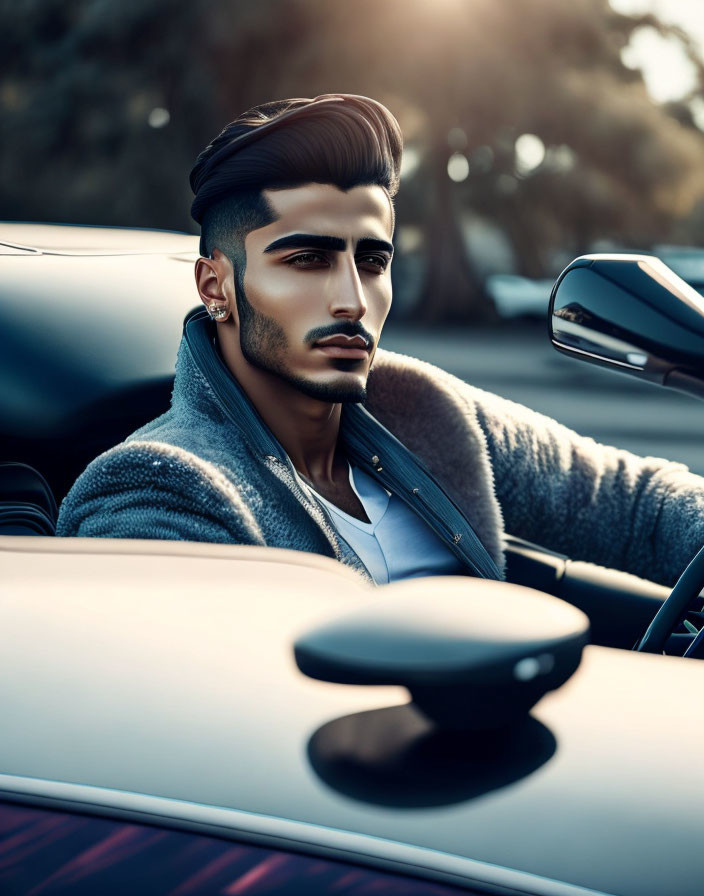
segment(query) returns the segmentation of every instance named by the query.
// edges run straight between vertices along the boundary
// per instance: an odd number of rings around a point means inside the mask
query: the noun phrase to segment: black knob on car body
[[[405,685],[418,708],[441,727],[461,729],[498,728],[527,713],[545,693],[560,686],[577,670],[588,635],[588,619],[580,610],[554,597],[520,586],[487,580],[445,577],[413,579],[383,587],[374,601],[308,631],[295,641],[294,652],[299,669],[311,678],[344,684]]]

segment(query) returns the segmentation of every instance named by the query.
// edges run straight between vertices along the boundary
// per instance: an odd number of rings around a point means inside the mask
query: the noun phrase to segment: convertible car
[[[509,538],[507,583],[452,577],[419,579],[373,589],[333,559],[276,549],[172,542],[54,538],[56,506],[88,461],[167,407],[183,317],[195,304],[192,268],[197,238],[166,232],[0,224],[0,626],[0,715],[0,893],[289,894],[532,894],[536,896],[700,894],[704,885],[704,856],[701,850],[704,728],[697,695],[704,686],[704,667],[694,659],[699,649],[701,570],[695,561],[674,591]],[[559,349],[696,390],[698,355],[690,345],[672,370],[643,339],[631,345],[633,317],[615,322],[589,301],[599,277],[634,300],[633,259],[580,259],[563,274],[552,299],[553,339]],[[679,325],[692,334],[697,324],[687,317]]]

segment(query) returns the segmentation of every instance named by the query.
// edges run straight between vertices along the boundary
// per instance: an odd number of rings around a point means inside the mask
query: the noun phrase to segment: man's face
[[[367,375],[392,298],[390,270],[393,221],[389,195],[380,186],[358,186],[345,192],[330,184],[310,184],[296,188],[263,191],[278,219],[267,226],[248,232],[245,241],[246,262],[243,296],[236,278],[241,351],[248,364],[276,375],[309,396],[331,402],[364,400]]]

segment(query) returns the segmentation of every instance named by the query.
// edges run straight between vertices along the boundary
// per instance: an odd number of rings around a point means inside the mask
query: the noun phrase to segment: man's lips
[[[368,355],[369,349],[367,342],[363,337],[358,335],[351,337],[341,334],[336,335],[324,338],[315,342],[313,347],[321,351],[330,357],[347,358],[364,358]]]

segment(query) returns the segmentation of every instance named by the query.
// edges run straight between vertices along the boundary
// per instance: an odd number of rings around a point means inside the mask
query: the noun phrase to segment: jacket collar
[[[463,445],[448,446],[441,459],[424,449],[423,439],[418,439],[417,427],[426,432],[426,442],[432,443],[433,434],[427,435],[427,428],[435,429],[432,422],[418,415],[413,407],[404,407],[401,421],[393,411],[401,406],[409,391],[403,384],[403,378],[410,380],[407,384],[437,391],[436,407],[448,403],[441,379],[443,372],[414,360],[379,351],[370,378],[370,403],[374,408],[374,415],[361,405],[345,405],[342,416],[341,435],[349,455],[356,463],[413,506],[451,548],[477,574],[499,579],[504,560],[500,536],[501,514],[493,490],[491,469],[478,425],[466,419],[466,409],[453,401],[449,410],[451,420],[463,419]],[[184,323],[184,341],[195,365],[210,388],[221,411],[240,431],[254,452],[269,461],[273,459],[287,465],[291,464],[284,449],[266,425],[241,387],[215,349],[215,326],[204,309],[197,309],[188,315]],[[457,496],[456,477],[445,478],[447,492],[442,487],[443,478],[437,478],[438,468],[457,469],[457,454],[470,456],[469,469]],[[381,421],[386,411],[391,423],[398,422],[400,431],[387,429]],[[177,369],[175,395],[183,381],[185,371]],[[418,372],[413,367],[420,365],[429,369],[417,384]],[[392,386],[392,396],[385,396],[384,384]],[[415,442],[409,445],[404,437],[405,429]],[[486,505],[477,510],[477,497]],[[435,385],[434,371],[440,379]]]
[[[265,456],[274,457],[279,461],[284,462],[287,456],[283,448],[259,415],[251,402],[216,350],[214,344],[215,326],[205,309],[196,309],[188,314],[184,323],[184,338],[194,362],[214,393],[218,403],[225,414],[242,432],[245,439],[256,452]]]
[[[331,548],[331,555],[356,570],[367,580],[373,581],[361,560],[339,535],[318,503],[299,483],[291,462],[283,448],[261,418],[246,394],[219,355],[215,343],[215,325],[204,310],[196,309],[187,315],[184,325],[184,335],[177,362],[172,406],[182,404],[198,408],[208,418],[226,421],[235,426],[252,452],[274,476],[284,482],[324,534]]]

